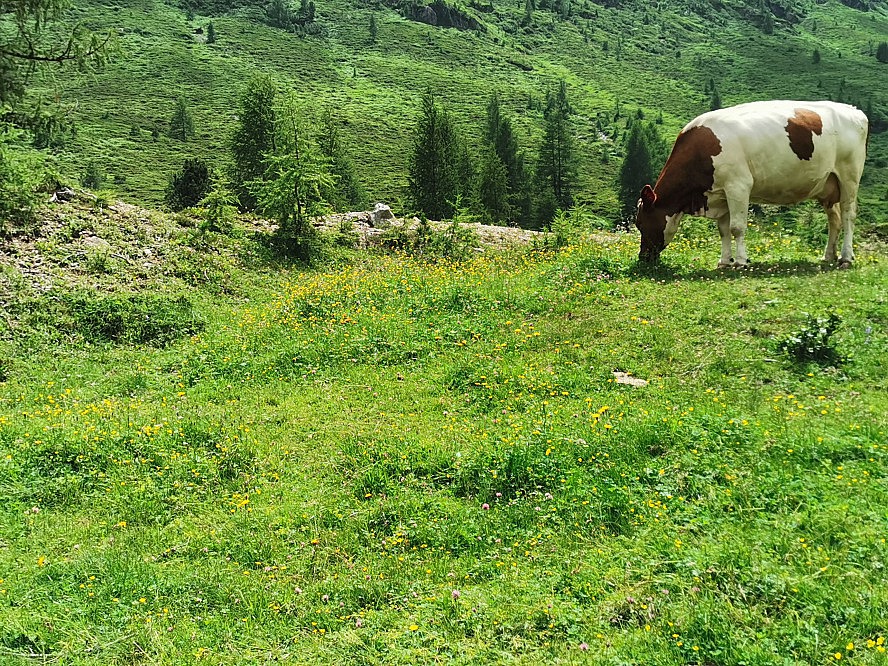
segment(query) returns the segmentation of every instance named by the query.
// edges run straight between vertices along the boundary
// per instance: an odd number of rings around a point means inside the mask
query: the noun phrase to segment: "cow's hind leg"
[[[854,259],[853,246],[853,238],[854,222],[856,215],[857,208],[856,193],[856,188],[854,188],[854,195],[850,198],[846,198],[844,190],[840,207],[843,227],[843,242],[838,264],[840,268],[849,268]]]
[[[837,242],[839,231],[842,225],[842,217],[839,204],[828,205],[825,201],[824,206],[828,219],[828,238],[823,258],[823,262],[835,262],[837,259]]]
[[[832,174],[830,179],[838,193],[839,209],[843,230],[843,241],[838,266],[842,268],[848,268],[854,260],[853,245],[853,237],[854,223],[857,211],[857,198],[861,173],[863,166],[863,157],[861,156],[856,169],[846,168],[837,173]],[[832,218],[830,218],[830,226],[832,227]]]

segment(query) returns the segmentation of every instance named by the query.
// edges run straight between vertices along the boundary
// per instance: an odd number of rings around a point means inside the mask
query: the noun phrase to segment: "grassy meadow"
[[[751,229],[749,271],[714,271],[719,246],[713,228],[688,224],[653,272],[638,269],[634,235],[597,234],[555,251],[526,247],[455,262],[394,254],[341,252],[314,268],[274,263],[248,234],[236,244],[216,234],[168,230],[163,267],[121,280],[121,267],[87,264],[60,298],[58,289],[21,291],[22,309],[8,309],[0,391],[0,658],[2,664],[544,664],[886,664],[888,532],[887,254],[863,243],[851,271],[820,267],[817,248],[772,227]],[[830,362],[793,362],[779,344],[814,316],[839,316]],[[645,387],[618,383],[614,371],[649,381]],[[42,248],[64,257],[58,238]],[[139,285],[141,297],[109,284]]]

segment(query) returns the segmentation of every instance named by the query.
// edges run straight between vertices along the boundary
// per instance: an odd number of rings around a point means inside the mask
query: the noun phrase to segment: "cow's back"
[[[832,173],[836,173],[841,181],[850,179],[859,182],[865,159],[868,121],[864,113],[852,106],[831,102],[768,101],[744,104],[703,114],[690,122],[683,131],[702,125],[712,130],[721,145],[721,150],[713,159],[715,178],[713,189],[716,194],[728,187],[748,188],[750,201],[786,204],[816,197]]]

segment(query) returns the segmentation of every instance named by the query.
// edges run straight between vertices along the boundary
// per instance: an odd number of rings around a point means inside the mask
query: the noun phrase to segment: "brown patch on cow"
[[[791,149],[800,160],[810,160],[814,152],[813,134],[821,136],[823,129],[822,119],[818,113],[807,109],[797,108],[793,117],[789,118],[785,129],[789,137]]]
[[[708,207],[705,193],[713,187],[715,168],[713,160],[722,150],[721,142],[711,129],[703,125],[699,125],[682,132],[677,138],[669,157],[654,188],[658,196],[657,205],[665,208],[666,215],[673,215],[679,212],[696,213]]]

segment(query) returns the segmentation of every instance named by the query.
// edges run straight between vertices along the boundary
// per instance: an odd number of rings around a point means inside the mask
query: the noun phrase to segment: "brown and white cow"
[[[839,226],[845,227],[839,266],[849,266],[853,259],[852,238],[859,185],[865,161],[868,130],[867,116],[853,106],[830,102],[765,101],[749,103],[701,114],[683,128],[653,189],[649,184],[642,189],[635,223],[641,233],[640,260],[655,261],[674,236],[684,213],[716,219],[723,247],[718,267],[747,265],[745,238],[749,203],[793,204],[810,199],[818,200],[828,214],[829,230],[823,261],[835,261]],[[731,253],[731,236],[736,240],[736,256]]]

